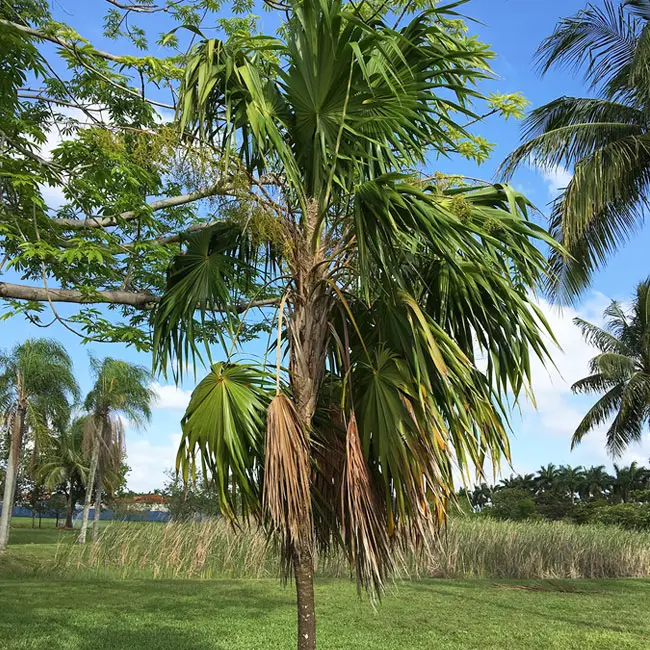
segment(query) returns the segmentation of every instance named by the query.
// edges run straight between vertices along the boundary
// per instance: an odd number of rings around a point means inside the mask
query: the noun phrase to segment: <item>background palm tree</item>
[[[650,10],[647,0],[604,0],[602,5],[590,3],[575,15],[559,22],[554,33],[543,42],[538,51],[538,60],[543,73],[555,65],[583,71],[585,79],[596,93],[594,98],[561,97],[532,111],[524,123],[523,131],[524,143],[512,153],[502,165],[502,170],[507,178],[523,163],[549,168],[564,166],[573,169],[573,177],[554,203],[551,219],[551,232],[565,246],[565,252],[552,252],[553,284],[565,298],[573,296],[587,285],[592,273],[641,223],[649,202],[650,162],[650,33],[649,28]]]
[[[648,470],[634,462],[627,467],[620,467],[614,463],[615,472],[612,483],[612,498],[618,502],[626,502],[630,501],[633,492],[643,490],[647,488],[648,478]]]
[[[547,492],[551,492],[557,489],[559,470],[554,464],[548,464],[547,466],[543,466],[538,470],[536,478],[537,487],[539,491]]]
[[[580,466],[576,467],[566,466],[563,465],[558,469],[557,482],[558,487],[567,494],[572,504],[575,503],[576,496],[579,492],[584,481],[584,469]]]
[[[452,454],[464,472],[508,454],[504,400],[510,390],[516,395],[529,380],[531,356],[545,357],[543,317],[529,299],[529,291],[544,275],[545,262],[534,241],[554,242],[528,220],[526,199],[507,186],[455,187],[425,179],[417,172],[428,158],[455,147],[452,136],[472,114],[469,103],[477,94],[472,84],[485,75],[488,53],[452,26],[453,10],[435,9],[414,13],[404,26],[385,23],[377,13],[367,25],[351,6],[332,0],[289,0],[282,39],[238,35],[225,42],[211,39],[198,44],[188,62],[179,101],[181,126],[217,153],[218,182],[252,184],[259,202],[223,216],[215,225],[185,238],[183,252],[170,267],[166,291],[155,312],[155,366],[179,371],[206,344],[205,325],[217,311],[231,324],[232,336],[225,347],[228,361],[216,364],[196,388],[184,418],[178,463],[186,478],[197,463],[216,484],[224,513],[255,515],[279,540],[285,572],[293,571],[297,591],[299,648],[316,648],[312,553],[343,546],[361,586],[379,589],[393,566],[400,547],[421,545],[445,517],[447,499],[453,492]],[[265,365],[234,363],[242,282],[248,283],[277,306],[276,381]],[[483,373],[475,363],[476,344],[486,352],[487,368]]]
[[[124,436],[122,416],[138,427],[151,418],[151,406],[155,399],[155,394],[151,387],[151,374],[144,368],[124,361],[108,358],[101,360],[91,358],[91,368],[95,378],[95,382],[85,401],[84,405],[89,414],[85,419],[84,428],[84,447],[89,463],[89,467],[80,533],[78,539],[79,543],[84,543],[86,539],[89,511],[94,490],[95,496],[95,509],[93,527],[93,541],[97,540],[105,471],[109,470],[118,471],[124,452]]]
[[[78,398],[78,387],[72,372],[72,363],[63,346],[50,339],[29,339],[13,349],[9,354],[0,356],[0,402],[5,420],[11,428],[11,442],[5,477],[5,483],[0,522],[0,551],[5,549],[8,542],[11,514],[13,507],[17,474],[20,456],[26,432],[33,435],[35,447],[45,440],[52,430],[62,430],[67,424],[71,409],[70,400]]]
[[[66,519],[66,527],[72,528],[73,520],[74,506],[84,493],[84,486],[87,482],[88,464],[83,448],[85,417],[81,417],[74,420],[70,426],[53,438],[53,441],[43,456],[37,471],[45,486],[51,490],[58,490],[64,494],[67,500]]]
[[[612,478],[607,472],[605,466],[601,465],[597,466],[593,466],[585,470],[584,475],[583,490],[581,494],[581,498],[590,500],[601,499],[607,496],[612,486]]]
[[[590,361],[590,375],[572,385],[572,390],[577,393],[594,393],[602,395],[579,424],[573,436],[572,447],[576,446],[588,432],[601,425],[611,422],[606,434],[607,448],[613,456],[619,455],[633,442],[640,440],[644,430],[650,420],[650,279],[638,284],[636,295],[631,308],[627,309],[615,300],[605,311],[605,327],[601,328],[578,318],[574,322],[580,327],[587,342],[599,349],[600,353]]]

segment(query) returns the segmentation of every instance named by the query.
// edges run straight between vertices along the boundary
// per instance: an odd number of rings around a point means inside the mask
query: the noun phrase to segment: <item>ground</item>
[[[100,579],[92,576],[43,574],[36,559],[55,552],[56,541],[69,534],[46,529],[14,535],[12,548],[0,560],[0,649],[25,650],[281,650],[295,647],[295,610],[293,590],[273,580],[181,580],[171,581]],[[650,620],[646,614],[650,595],[650,581],[638,580],[503,582],[495,580],[426,580],[395,584],[374,612],[368,601],[358,601],[354,585],[342,580],[318,580],[316,592],[320,650],[485,650],[650,649]],[[52,540],[47,534],[60,536]]]

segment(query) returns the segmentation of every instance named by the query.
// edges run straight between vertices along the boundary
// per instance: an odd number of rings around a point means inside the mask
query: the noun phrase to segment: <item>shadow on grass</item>
[[[2,582],[0,575],[0,647],[55,650],[229,650],[228,638],[239,624],[241,634],[254,639],[256,630],[277,619],[278,608],[291,614],[293,605],[292,592],[279,593],[263,583],[239,583],[228,581],[212,584],[199,581],[146,581],[80,580],[69,582],[63,579],[27,579],[19,584]]]
[[[580,609],[573,615],[569,615],[571,611],[570,603],[578,594],[591,597],[610,599],[615,592],[598,588],[592,581],[584,582],[584,591],[562,591],[558,590],[532,591],[520,590],[514,600],[513,595],[499,594],[502,590],[499,585],[492,583],[492,589],[479,590],[480,582],[470,580],[454,582],[453,588],[446,588],[441,583],[439,587],[434,580],[410,583],[410,588],[416,591],[430,594],[434,593],[447,599],[453,598],[463,603],[472,602],[481,608],[497,608],[511,614],[517,614],[528,620],[536,618],[586,629],[607,632],[631,634],[648,641],[647,629],[634,630],[635,623],[626,616],[620,625],[603,622],[602,618],[596,618]],[[650,582],[641,580],[636,583],[640,591],[639,596],[647,599],[650,595]],[[558,598],[554,607],[548,599],[549,595]],[[545,600],[531,600],[541,595]],[[639,627],[646,622],[638,621]],[[454,593],[460,590],[464,593]]]

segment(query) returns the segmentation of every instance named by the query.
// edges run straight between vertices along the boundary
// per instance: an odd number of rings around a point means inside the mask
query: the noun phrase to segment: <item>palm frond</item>
[[[221,510],[231,518],[238,510],[245,515],[252,514],[260,515],[261,488],[260,479],[264,464],[264,426],[266,419],[266,411],[271,400],[273,381],[264,370],[253,365],[216,363],[208,374],[197,386],[192,394],[190,403],[182,420],[182,438],[177,457],[177,469],[186,481],[195,474],[197,461],[204,470],[203,475],[214,480],[218,492]]]

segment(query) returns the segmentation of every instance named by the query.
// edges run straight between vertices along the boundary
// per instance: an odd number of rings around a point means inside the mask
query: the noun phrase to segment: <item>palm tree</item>
[[[91,368],[95,377],[95,382],[85,401],[84,405],[89,414],[85,419],[84,430],[84,446],[89,462],[89,467],[81,528],[77,542],[85,544],[89,512],[94,490],[95,494],[95,508],[92,537],[94,542],[98,538],[102,496],[104,487],[104,473],[109,470],[118,471],[124,452],[123,417],[139,427],[151,418],[151,405],[155,399],[155,392],[150,388],[151,376],[145,368],[124,361],[108,358],[101,360],[91,358]]]
[[[595,393],[601,395],[597,402],[586,414],[573,435],[572,448],[580,443],[584,436],[594,428],[611,421],[606,436],[608,450],[614,456],[618,456],[633,442],[639,441],[650,420],[650,278],[638,284],[634,302],[629,309],[615,301],[604,311],[605,327],[601,328],[581,319],[573,321],[581,328],[585,340],[601,351],[590,363],[590,375],[572,385],[572,390],[577,393]]]
[[[38,475],[49,490],[57,489],[65,495],[67,501],[66,520],[66,528],[72,528],[74,507],[77,501],[83,494],[88,472],[88,465],[83,448],[85,417],[81,417],[74,420],[71,426],[66,429],[53,439],[52,443],[44,455],[37,470]]]
[[[482,511],[490,501],[492,496],[492,489],[486,482],[481,482],[468,494],[470,502],[474,510]]]
[[[548,329],[528,292],[544,275],[545,263],[534,241],[553,242],[527,219],[528,201],[508,186],[450,187],[420,178],[416,171],[426,159],[454,146],[453,138],[476,90],[471,85],[486,73],[486,51],[451,28],[445,8],[415,11],[405,26],[387,24],[377,14],[366,24],[352,6],[333,0],[287,0],[287,24],[281,39],[237,35],[226,42],[209,39],[198,44],[189,58],[181,90],[179,120],[184,130],[220,154],[218,184],[252,184],[258,207],[232,209],[215,224],[184,238],[182,251],[169,270],[166,290],[155,311],[154,366],[182,374],[185,364],[210,343],[205,329],[217,312],[231,325],[231,339],[225,342],[226,361],[215,364],[196,388],[185,416],[178,464],[186,479],[197,462],[217,486],[221,507],[228,516],[255,516],[279,540],[285,574],[293,573],[297,592],[299,649],[316,648],[313,578],[313,551],[344,547],[360,586],[379,589],[394,565],[398,547],[420,546],[444,519],[447,499],[453,494],[453,463],[464,471],[508,454],[505,396],[528,384],[531,356],[547,357],[541,330]],[[277,306],[276,378],[267,366],[234,361],[241,312],[261,304]],[[242,305],[239,287],[260,287],[257,298]],[[478,347],[488,361],[484,373],[476,365]]]
[[[9,354],[0,356],[0,403],[5,421],[9,422],[12,430],[10,448],[6,470],[4,491],[0,521],[0,552],[7,547],[11,514],[13,507],[19,460],[26,432],[32,434],[36,446],[46,438],[52,430],[61,430],[67,423],[70,412],[70,400],[78,398],[78,388],[72,372],[72,363],[63,346],[50,339],[29,339],[15,347]]]
[[[616,502],[629,502],[632,492],[642,490],[647,487],[648,475],[648,470],[634,462],[628,467],[620,467],[614,463],[614,468],[615,472],[612,484],[612,496]]]
[[[574,504],[576,496],[579,493],[584,481],[584,471],[582,467],[560,466],[557,477],[557,484],[568,496],[572,504]]]
[[[587,499],[602,499],[608,493],[611,488],[613,478],[606,472],[605,466],[601,465],[591,467],[585,470],[583,485],[583,491],[580,498]]]
[[[560,97],[534,110],[525,121],[523,135],[525,142],[510,155],[501,167],[507,178],[524,162],[544,168],[562,166],[573,169],[573,177],[554,203],[551,219],[551,233],[564,244],[565,252],[558,250],[552,254],[554,285],[565,297],[571,297],[587,285],[593,272],[606,261],[607,256],[629,237],[642,222],[649,201],[648,188],[650,165],[649,129],[650,93],[650,7],[647,0],[604,0],[602,6],[590,3],[575,15],[560,21],[552,35],[543,42],[538,51],[538,59],[542,73],[557,65],[584,71],[584,78],[598,96],[592,98]]]
[[[545,492],[552,492],[557,489],[558,483],[559,469],[553,464],[549,464],[546,466],[542,466],[537,473],[536,480],[538,491]]]
[[[499,487],[523,490],[535,495],[537,483],[534,474],[527,474],[525,475],[519,475],[511,476],[510,478],[502,479]]]

